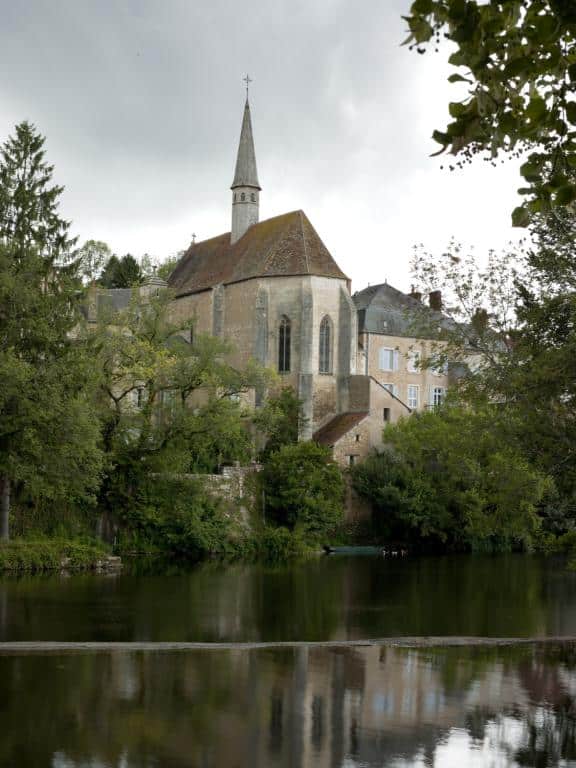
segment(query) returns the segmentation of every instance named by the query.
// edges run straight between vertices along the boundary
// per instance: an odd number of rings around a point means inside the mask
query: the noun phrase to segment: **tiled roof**
[[[294,211],[258,223],[250,227],[240,239],[231,245],[229,232],[192,245],[169,277],[169,287],[179,296],[204,290],[219,284],[228,284],[252,278],[299,275],[314,275],[348,279],[336,263],[303,211]]]
[[[325,446],[332,447],[341,438],[360,423],[368,416],[368,411],[362,412],[349,412],[340,414],[336,416],[329,422],[314,433],[313,438],[317,443]]]
[[[441,313],[430,309],[424,304],[412,296],[406,294],[387,284],[381,284],[368,287],[361,291],[354,294],[352,298],[358,311],[358,326],[360,332],[379,333],[386,335],[397,336],[419,337],[424,338],[428,335],[426,326],[433,324],[445,328],[453,327],[451,321]]]

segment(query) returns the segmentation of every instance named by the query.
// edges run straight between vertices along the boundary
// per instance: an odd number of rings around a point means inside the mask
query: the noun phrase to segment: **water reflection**
[[[148,564],[134,566],[121,576],[91,575],[7,578],[0,580],[0,640],[203,641],[314,640],[345,639],[405,635],[474,635],[487,636],[576,635],[576,574],[556,561],[519,555],[496,557],[449,557],[394,561],[375,558],[317,558],[284,566],[204,564],[193,568],[157,572]]]
[[[404,650],[379,647],[337,650],[299,648],[294,650],[222,651],[0,657],[0,702],[4,735],[0,741],[0,765],[42,768],[136,768],[158,766],[162,768],[272,766],[311,768],[370,768],[380,766],[555,766],[576,760],[576,645],[548,647]]]

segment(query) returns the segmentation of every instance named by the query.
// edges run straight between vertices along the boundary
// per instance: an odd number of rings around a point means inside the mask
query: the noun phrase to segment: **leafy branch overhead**
[[[479,0],[414,0],[407,21],[410,34],[405,42],[424,54],[429,44],[438,45],[443,37],[457,46],[448,61],[460,70],[448,78],[451,83],[467,84],[467,92],[463,100],[450,103],[449,110],[452,120],[443,131],[435,130],[432,138],[442,146],[439,154],[447,150],[468,162],[478,153],[493,162],[503,151],[524,159],[520,170],[525,182],[518,192],[525,197],[525,202],[514,210],[512,217],[514,226],[527,226],[532,214],[574,205],[576,199],[576,2],[572,0],[492,0],[486,3]]]

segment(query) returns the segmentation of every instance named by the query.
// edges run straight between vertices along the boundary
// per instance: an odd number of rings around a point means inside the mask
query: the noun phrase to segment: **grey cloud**
[[[242,77],[247,70],[254,79],[251,98],[264,216],[279,213],[275,206],[303,207],[345,269],[362,283],[373,270],[372,253],[381,248],[397,253],[393,270],[406,283],[410,242],[447,237],[461,226],[474,239],[481,230],[462,204],[462,179],[453,186],[429,156],[431,129],[444,121],[447,97],[441,57],[423,59],[400,47],[409,0],[259,0],[100,0],[30,0],[20,3],[1,0],[0,67],[5,76],[0,87],[0,135],[5,137],[16,120],[31,118],[45,135],[58,180],[66,184],[65,211],[83,237],[107,237],[117,250],[150,251],[163,255],[185,245],[193,227],[207,237],[229,227],[229,196],[243,105]],[[482,206],[485,217],[493,217],[495,238],[507,231],[508,218],[485,191],[470,181],[466,188],[471,208]],[[418,229],[418,208],[438,210],[438,215],[425,214]],[[449,196],[444,206],[432,199],[435,193]],[[362,244],[363,253],[352,252],[353,243]],[[451,207],[458,209],[458,220],[449,213]],[[460,198],[451,203],[451,188]]]

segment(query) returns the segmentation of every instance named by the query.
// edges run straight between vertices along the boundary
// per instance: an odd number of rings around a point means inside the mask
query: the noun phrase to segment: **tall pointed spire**
[[[234,178],[231,188],[233,192],[231,242],[236,242],[250,226],[258,222],[259,216],[259,193],[261,189],[258,179],[249,103],[247,94],[243,117]]]
[[[250,108],[248,99],[247,97],[245,105],[235,171],[234,179],[231,190],[241,186],[249,186],[261,190],[258,180],[256,161],[251,120]]]

